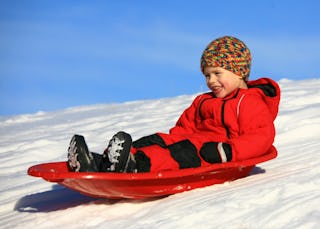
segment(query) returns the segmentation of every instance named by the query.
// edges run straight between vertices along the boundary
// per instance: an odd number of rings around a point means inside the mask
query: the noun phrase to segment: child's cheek
[[[223,87],[225,88],[229,88],[230,87],[230,83],[228,81],[224,80],[222,83]]]

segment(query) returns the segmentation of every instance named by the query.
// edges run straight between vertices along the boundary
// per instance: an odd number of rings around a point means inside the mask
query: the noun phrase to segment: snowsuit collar
[[[235,90],[227,96],[223,98],[216,98],[212,92],[207,93],[212,97],[224,101],[237,97],[240,94],[244,93],[245,94],[253,94],[260,95],[269,108],[274,120],[275,120],[276,117],[278,113],[280,98],[280,88],[278,84],[273,80],[269,78],[260,78],[260,79],[248,81],[247,83],[248,87],[248,89],[237,89]]]

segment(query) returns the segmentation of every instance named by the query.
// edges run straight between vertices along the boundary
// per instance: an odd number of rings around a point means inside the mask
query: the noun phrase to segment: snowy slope
[[[53,112],[31,114],[0,118],[0,172],[0,228],[58,228],[64,226],[71,228],[291,228],[319,228],[320,220],[320,142],[320,79],[297,81],[281,80],[282,96],[279,116],[276,121],[277,135],[275,144],[280,155],[274,160],[258,165],[251,176],[232,182],[199,189],[158,199],[146,200],[119,200],[95,199],[84,196],[60,186],[25,174],[29,166],[40,163],[65,160],[69,140],[75,132],[85,136],[91,151],[101,152],[114,133],[122,129],[131,133],[134,139],[158,131],[167,131],[175,122],[180,114],[191,102],[194,96],[183,96],[165,99],[79,107]]]

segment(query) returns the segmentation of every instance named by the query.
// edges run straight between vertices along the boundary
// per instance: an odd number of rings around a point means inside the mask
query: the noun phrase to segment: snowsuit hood
[[[255,90],[256,93],[260,94],[264,101],[267,105],[272,115],[274,121],[277,116],[279,108],[280,96],[280,88],[278,84],[273,80],[269,78],[261,78],[259,79],[250,81],[247,83],[250,90]]]

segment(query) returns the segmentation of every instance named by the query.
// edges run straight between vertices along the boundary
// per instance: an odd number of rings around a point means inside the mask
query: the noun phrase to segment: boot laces
[[[118,159],[120,155],[121,150],[123,150],[123,142],[124,144],[125,140],[120,140],[119,138],[115,137],[112,138],[110,142],[107,149],[108,153],[108,157],[110,162],[113,163],[118,163],[119,161]]]

